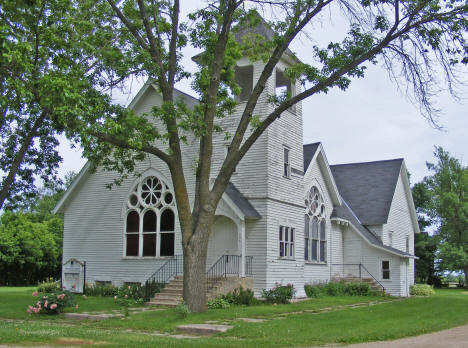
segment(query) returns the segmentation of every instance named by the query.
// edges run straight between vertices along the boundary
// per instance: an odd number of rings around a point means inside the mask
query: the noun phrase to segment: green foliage
[[[0,285],[9,285],[32,284],[40,282],[51,277],[56,279],[60,277],[61,271],[63,220],[59,215],[52,214],[52,210],[65,191],[66,185],[69,185],[75,174],[68,173],[65,185],[48,185],[41,190],[30,203],[27,211],[5,211],[0,217]]]
[[[56,290],[61,288],[60,286],[60,282],[59,280],[55,281],[52,278],[47,281],[42,282],[38,284],[37,291],[41,293],[50,293],[56,291]]]
[[[60,182],[57,176],[58,167],[62,160],[58,152],[58,136],[64,132],[75,143],[81,120],[85,118],[97,121],[105,111],[106,103],[111,99],[97,92],[94,87],[102,88],[108,78],[101,61],[90,55],[95,45],[104,48],[105,37],[101,42],[90,42],[92,36],[97,35],[97,31],[83,28],[83,20],[80,6],[83,2],[64,0],[51,0],[35,1],[19,0],[14,2],[2,1],[0,8],[0,44],[2,53],[0,57],[0,83],[2,92],[0,98],[0,169],[4,174],[0,184],[0,209],[5,202],[8,209],[22,208],[39,192],[36,184],[39,178],[46,182]]]
[[[228,308],[230,307],[230,303],[225,299],[223,297],[219,297],[212,300],[207,301],[207,307],[210,309],[223,309]]]
[[[37,221],[35,215],[30,213],[13,213],[6,210],[1,217],[0,224],[0,283],[5,284],[32,284],[51,276],[58,276],[61,263],[61,235],[56,235],[52,227],[55,227],[56,217],[41,222]]]
[[[95,284],[86,284],[84,289],[84,293],[89,296],[93,296],[112,297],[117,296],[119,292],[119,288],[114,286],[111,284],[99,284],[93,283]]]
[[[177,305],[174,309],[175,312],[178,317],[182,319],[186,318],[190,313],[190,311],[188,307],[183,300],[182,302]]]
[[[435,295],[435,291],[434,290],[430,285],[426,284],[414,284],[410,286],[410,295],[415,296],[430,296]]]
[[[130,285],[124,285],[119,288],[117,296],[120,300],[122,298],[132,300],[136,302],[134,303],[142,303],[144,302],[145,292],[144,287],[140,284],[134,284]]]
[[[253,290],[249,289],[243,289],[243,287],[239,287],[239,288],[233,290],[233,291],[226,294],[221,297],[226,300],[228,303],[236,305],[243,305],[247,306],[254,305],[258,304],[259,302],[254,296]]]
[[[459,160],[453,157],[441,147],[436,147],[434,153],[435,158],[437,159],[437,163],[426,163],[431,175],[427,177],[419,184],[425,186],[425,203],[422,208],[422,212],[431,218],[437,230],[438,249],[436,253],[437,267],[437,272],[450,271],[465,272],[465,279],[468,279],[468,167],[464,166]]]
[[[437,236],[431,236],[424,232],[418,233],[420,234],[415,234],[415,255],[419,257],[415,262],[416,278],[418,282],[423,282],[432,285],[435,283],[438,276],[436,273],[435,266],[436,252],[438,248],[438,240]]]
[[[307,284],[304,288],[307,296],[313,298],[318,298],[322,296],[372,296],[381,295],[375,293],[371,291],[369,284],[362,282],[349,282],[347,283],[342,281],[340,282],[330,282],[322,284],[312,285]]]
[[[149,301],[154,295],[154,294],[159,293],[164,286],[164,284],[153,282],[148,282],[143,285],[139,284],[123,285],[120,287],[113,286],[112,284],[100,284],[96,283],[92,284],[86,284],[85,286],[84,293],[89,296],[113,297],[117,296],[118,300],[124,298],[133,300],[135,304],[136,303],[141,303]]]
[[[262,291],[262,296],[266,303],[287,304],[294,297],[295,291],[293,284],[282,285],[277,283],[274,287],[268,290],[264,289]]]
[[[305,284],[304,287],[305,292],[308,298],[319,298],[323,296],[322,292],[320,287],[316,285]]]
[[[37,297],[37,302],[33,305],[28,307],[27,312],[31,314],[37,314],[41,313],[50,314],[57,314],[63,312],[64,308],[76,306],[78,309],[74,295],[70,292],[62,289],[58,289],[50,293],[42,293],[34,292],[32,297]]]

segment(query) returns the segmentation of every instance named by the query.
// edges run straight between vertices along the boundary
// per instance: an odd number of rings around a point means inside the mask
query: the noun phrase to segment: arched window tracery
[[[305,238],[304,243],[304,258],[306,261],[319,262],[327,262],[327,245],[326,222],[326,209],[325,202],[320,192],[316,186],[312,186],[307,193],[305,199],[306,212],[305,213],[305,223],[304,234]]]
[[[174,195],[166,183],[155,176],[148,176],[135,185],[127,200],[126,205],[125,248],[125,256],[153,257],[168,256],[174,256],[175,230],[175,208]]]

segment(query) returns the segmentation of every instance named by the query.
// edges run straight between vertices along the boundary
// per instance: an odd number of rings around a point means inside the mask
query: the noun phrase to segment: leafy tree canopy
[[[456,271],[465,273],[465,277],[468,277],[468,167],[464,166],[459,160],[453,157],[441,147],[436,147],[434,155],[437,160],[437,163],[426,163],[431,175],[426,177],[419,185],[421,191],[424,191],[425,202],[422,209],[425,214],[430,217],[431,221],[435,223],[437,236],[440,241],[437,253],[438,267],[440,271],[447,271],[451,272]]]

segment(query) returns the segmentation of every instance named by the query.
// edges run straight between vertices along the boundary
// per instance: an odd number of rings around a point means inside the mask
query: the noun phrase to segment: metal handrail
[[[183,274],[183,259],[182,255],[175,255],[158,268],[148,279],[147,281],[152,281],[158,283],[166,283],[173,277],[179,274]]]
[[[385,292],[385,287],[370,273],[364,265],[360,264],[360,268],[361,266],[377,283],[382,287],[382,291]]]
[[[208,270],[206,273],[206,289],[207,291],[211,290],[220,278],[226,278],[227,275],[241,275],[241,255],[222,255]],[[147,279],[146,284],[156,284],[154,283],[164,284],[168,283],[173,277],[183,274],[183,255],[175,255],[174,257],[168,260],[162,265]],[[245,271],[245,275],[252,275],[252,266],[253,256],[246,256]]]
[[[220,278],[225,278],[229,274],[235,274],[239,275],[240,255],[222,255],[209,269],[206,273],[206,291],[211,290]]]

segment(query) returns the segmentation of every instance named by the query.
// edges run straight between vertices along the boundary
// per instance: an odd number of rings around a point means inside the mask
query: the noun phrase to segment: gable
[[[319,181],[322,191],[327,191],[327,195],[329,195],[332,205],[341,205],[341,199],[335,181],[333,177],[321,143],[313,143],[315,144],[303,145],[304,159],[307,155],[308,166],[304,166],[304,187],[306,191],[312,186],[314,181]],[[306,163],[306,158],[303,162]]]
[[[395,231],[395,233],[403,235],[408,235],[416,233],[419,233],[419,226],[417,222],[417,217],[410,188],[405,165],[403,164],[397,182],[389,213],[387,225],[384,226],[385,232],[391,231]]]
[[[337,184],[340,194],[360,220],[363,225],[377,225],[387,223],[389,213],[403,161],[401,159],[383,161],[334,165],[330,167]]]

